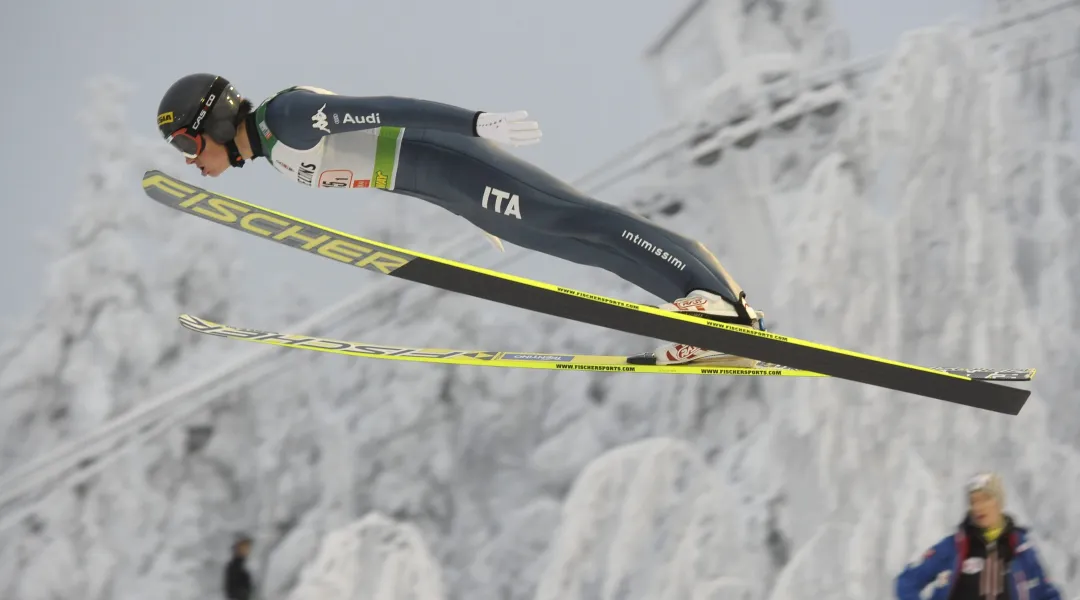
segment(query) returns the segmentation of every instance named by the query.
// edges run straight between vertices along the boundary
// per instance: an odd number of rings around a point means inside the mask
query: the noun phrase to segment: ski
[[[302,334],[283,333],[231,326],[188,314],[183,314],[178,318],[182,326],[198,333],[282,347],[366,358],[487,367],[590,371],[628,373],[653,373],[698,375],[777,377],[829,377],[821,374],[758,361],[753,367],[740,367],[696,364],[660,365],[627,364],[626,356],[609,355],[559,354],[539,352],[412,347],[343,340]],[[931,367],[935,370],[968,377],[974,380],[1030,381],[1034,375],[1034,369],[1009,369],[1005,370]]]
[[[155,170],[144,172],[143,189],[150,198],[170,208],[268,240],[372,272],[512,306],[637,335],[711,349],[764,362],[1006,414],[1017,415],[1032,392],[1027,390],[794,338],[571,289],[416,252],[342,232],[231,197],[212,192]]]

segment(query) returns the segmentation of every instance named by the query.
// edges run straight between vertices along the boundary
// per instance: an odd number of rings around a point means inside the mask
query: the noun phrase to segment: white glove
[[[507,113],[498,113],[482,112],[478,117],[476,125],[476,134],[480,137],[515,146],[522,146],[538,143],[542,135],[537,122],[525,119],[529,114],[524,110]]]

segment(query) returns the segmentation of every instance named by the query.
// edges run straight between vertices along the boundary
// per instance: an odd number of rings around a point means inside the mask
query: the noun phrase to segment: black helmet
[[[242,97],[225,78],[205,73],[186,75],[173,83],[160,100],[157,121],[158,127],[164,138],[187,157],[193,159],[202,151],[204,144],[200,134],[205,134],[218,143],[230,146],[230,155],[234,155],[233,141],[239,121],[243,118],[240,107],[244,102]]]

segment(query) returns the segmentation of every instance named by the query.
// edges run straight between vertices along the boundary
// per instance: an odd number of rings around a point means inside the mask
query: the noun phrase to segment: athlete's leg
[[[576,263],[602,268],[670,302],[697,290],[711,292],[729,302],[743,317],[742,292],[715,258],[703,245],[615,206],[588,197],[540,169],[504,152],[487,142],[449,134],[407,130],[401,148],[395,191],[436,203],[504,241]]]

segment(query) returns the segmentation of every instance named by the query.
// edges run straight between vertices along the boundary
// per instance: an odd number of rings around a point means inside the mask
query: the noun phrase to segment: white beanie
[[[1001,477],[997,473],[991,472],[983,472],[975,475],[969,480],[966,486],[966,490],[968,494],[978,491],[983,491],[996,499],[1000,506],[1004,507],[1005,499],[1004,487]]]

